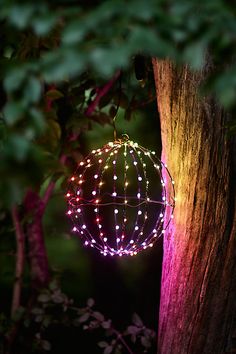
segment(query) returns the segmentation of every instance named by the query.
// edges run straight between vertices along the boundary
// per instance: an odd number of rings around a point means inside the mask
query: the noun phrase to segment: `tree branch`
[[[16,260],[15,275],[15,279],[13,291],[11,314],[13,316],[16,310],[19,308],[21,300],[21,295],[22,281],[24,265],[24,258],[25,242],[25,238],[23,230],[20,221],[17,206],[14,206],[11,211],[13,223],[15,228],[16,242]]]
[[[28,240],[29,246],[29,255],[31,271],[32,282],[35,289],[39,288],[39,289],[47,285],[50,279],[50,276],[48,260],[45,244],[43,233],[43,229],[42,220],[44,214],[45,208],[52,194],[55,187],[56,181],[50,181],[42,198],[35,192],[29,189],[24,200],[24,205],[26,213],[31,213],[32,217],[32,222],[28,222],[26,226],[26,232]],[[66,159],[66,155],[62,154],[60,158],[60,163],[64,164]]]
[[[134,353],[128,345],[126,341],[124,339],[121,333],[114,328],[112,326],[112,329],[117,337],[117,340],[121,342],[124,347],[125,347],[129,354],[134,354]]]
[[[42,200],[45,206],[46,206],[51,196],[55,186],[55,181],[51,180],[53,181],[50,181],[48,185],[42,198]],[[62,164],[64,164],[66,160],[66,155],[62,154],[60,158],[61,165]]]
[[[45,209],[45,204],[36,192],[30,189],[29,189],[26,195],[24,202],[24,206],[26,215],[30,215],[31,221],[27,222],[25,229],[26,234],[28,242],[29,250],[29,256],[31,272],[32,284],[34,289],[39,289],[48,285],[50,278],[49,266],[48,261],[47,253],[44,239],[43,230],[42,220]]]
[[[117,71],[111,80],[106,83],[103,87],[99,88],[97,94],[95,98],[88,107],[85,113],[86,116],[90,116],[98,105],[102,97],[106,95],[109,91],[115,82],[119,77],[121,73],[120,69],[119,71]]]

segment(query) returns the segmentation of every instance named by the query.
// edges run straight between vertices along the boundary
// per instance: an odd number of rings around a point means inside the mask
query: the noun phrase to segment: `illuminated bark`
[[[159,323],[159,354],[214,354],[232,352],[232,342],[236,296],[236,253],[235,166],[233,158],[234,148],[232,141],[225,134],[226,115],[213,100],[205,97],[200,97],[197,92],[200,83],[206,73],[193,74],[185,67],[177,69],[168,61],[161,61],[153,60],[157,93],[158,107],[160,115],[163,151],[162,158],[167,164],[175,181],[177,202],[173,220],[165,235]]]

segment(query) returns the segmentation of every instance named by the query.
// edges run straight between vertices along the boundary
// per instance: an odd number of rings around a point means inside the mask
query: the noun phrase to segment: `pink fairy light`
[[[158,159],[154,151],[150,151],[125,137],[107,144],[99,149],[93,150],[84,161],[79,162],[77,170],[70,178],[66,195],[68,208],[67,213],[73,225],[72,229],[82,240],[84,245],[97,249],[103,256],[134,256],[144,249],[151,248],[159,237],[163,236],[172,218],[176,199],[175,195],[174,182],[165,164]]]

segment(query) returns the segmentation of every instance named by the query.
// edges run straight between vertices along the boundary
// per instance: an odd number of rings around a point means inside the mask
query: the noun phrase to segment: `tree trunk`
[[[33,288],[39,289],[48,285],[50,278],[49,267],[43,232],[42,220],[45,209],[45,203],[41,199],[36,192],[29,190],[27,193],[24,203],[25,210],[26,214],[31,215],[31,222],[27,222],[26,227],[26,233],[28,241],[29,247],[29,255],[31,274]]]
[[[177,200],[173,219],[165,235],[164,246],[159,324],[159,354],[214,354],[232,352],[232,341],[236,300],[236,246],[235,173],[233,155],[233,144],[227,136],[224,128],[228,117],[212,99],[199,96],[197,91],[206,72],[192,74],[186,66],[178,70],[168,61],[161,61],[153,60],[158,106],[160,115],[163,150],[162,151],[162,160],[167,163],[175,183]]]
[[[13,317],[17,309],[20,307],[21,303],[21,293],[22,289],[23,273],[24,269],[25,249],[25,237],[20,220],[19,214],[17,206],[13,206],[12,209],[12,218],[15,229],[16,241],[16,252],[15,279],[13,289],[11,316]]]

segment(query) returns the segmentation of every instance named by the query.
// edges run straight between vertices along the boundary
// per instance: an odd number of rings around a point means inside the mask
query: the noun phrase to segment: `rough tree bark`
[[[25,253],[25,237],[20,220],[19,214],[17,206],[13,206],[12,209],[12,218],[15,229],[16,241],[16,258],[15,275],[15,279],[13,288],[12,305],[11,312],[12,318],[15,313],[15,312],[19,307],[21,303],[21,295],[24,265]]]
[[[162,159],[167,162],[168,166],[175,181],[177,202],[173,220],[164,238],[164,252],[159,323],[159,354],[214,354],[232,352],[231,341],[236,301],[236,247],[235,170],[233,158],[234,149],[232,143],[225,133],[226,115],[212,99],[199,96],[197,91],[200,83],[206,72],[195,74],[191,73],[186,66],[178,70],[168,61],[161,61],[153,60],[158,106],[161,123],[161,131],[163,148]]]
[[[39,196],[35,191],[29,190],[27,193],[24,203],[25,210],[26,214],[30,215],[32,220],[26,224],[25,230],[29,246],[29,255],[32,284],[33,288],[39,289],[48,285],[50,278],[49,267],[47,255],[44,238],[43,228],[42,221],[45,209],[45,203]]]

